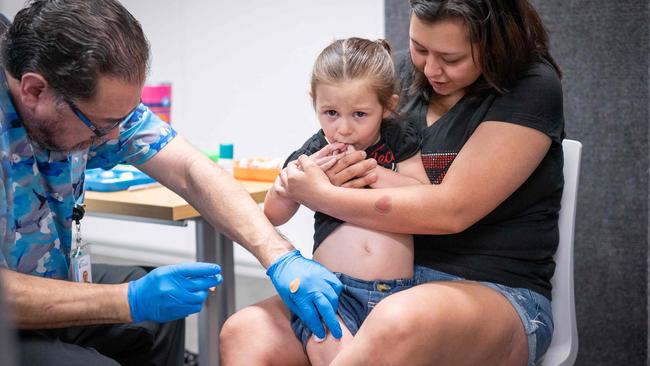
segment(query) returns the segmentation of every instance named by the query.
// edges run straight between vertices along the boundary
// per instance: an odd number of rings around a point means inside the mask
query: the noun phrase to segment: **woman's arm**
[[[481,123],[454,160],[440,185],[421,185],[395,188],[360,190],[332,186],[321,170],[302,157],[303,170],[293,168],[288,170],[285,184],[288,196],[310,208],[362,227],[400,233],[423,234],[445,234],[461,232],[488,214],[515,191],[533,172],[547,153],[552,139],[538,130],[510,123],[493,121]]]
[[[377,181],[369,186],[373,188],[386,188],[426,184],[431,184],[423,167],[419,151],[417,154],[397,164],[398,166],[398,172],[378,166],[373,171],[377,176]]]

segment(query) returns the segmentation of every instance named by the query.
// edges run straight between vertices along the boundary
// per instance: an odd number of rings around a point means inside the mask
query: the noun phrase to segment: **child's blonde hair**
[[[314,106],[316,99],[316,87],[322,83],[335,84],[343,82],[364,79],[369,80],[371,87],[377,94],[380,105],[384,108],[393,111],[394,107],[391,103],[391,98],[396,90],[396,77],[389,44],[386,40],[380,39],[373,41],[366,39],[353,37],[335,41],[325,48],[316,59],[313,69],[311,80],[311,95]]]

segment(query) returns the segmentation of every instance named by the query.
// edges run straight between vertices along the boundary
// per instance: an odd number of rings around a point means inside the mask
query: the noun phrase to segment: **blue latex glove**
[[[137,323],[146,320],[160,323],[182,318],[200,311],[205,300],[208,295],[208,289],[221,283],[224,279],[220,274],[221,269],[219,265],[207,263],[184,263],[186,264],[173,265],[156,268],[145,276],[128,284],[128,298],[133,322]]]
[[[321,319],[335,338],[340,339],[342,335],[341,328],[335,314],[338,304],[338,298],[344,286],[335,275],[317,262],[304,258],[297,249],[285,254],[278,259],[268,268],[267,272],[280,296],[291,311],[299,317],[311,330],[319,338],[324,339],[326,335]]]

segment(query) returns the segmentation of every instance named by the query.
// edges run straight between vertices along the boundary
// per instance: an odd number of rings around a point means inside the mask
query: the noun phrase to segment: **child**
[[[302,154],[310,155],[325,171],[349,150],[364,150],[379,163],[373,172],[379,177],[373,188],[403,185],[430,184],[422,165],[419,152],[419,138],[415,128],[391,118],[397,104],[395,72],[387,42],[383,40],[373,41],[356,38],[335,41],[322,51],[315,63],[311,80],[311,95],[321,129],[287,159],[287,164],[296,164],[295,160]],[[292,314],[292,327],[303,345],[312,364],[328,364],[346,342],[350,341],[374,305],[389,294],[408,288],[412,284],[413,270],[413,241],[411,235],[382,232],[357,227],[316,211],[315,216],[314,259],[336,273],[344,286],[339,302],[338,315],[342,324],[343,336],[340,343],[329,337],[325,340],[312,339],[310,329]],[[277,226],[289,221],[300,205],[284,196],[283,182],[279,177],[266,196],[264,210],[270,221]]]

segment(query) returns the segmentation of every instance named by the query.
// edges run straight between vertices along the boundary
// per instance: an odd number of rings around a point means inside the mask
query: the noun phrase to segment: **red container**
[[[153,84],[145,85],[142,92],[142,102],[164,121],[171,124],[171,83],[161,83],[159,84]]]

